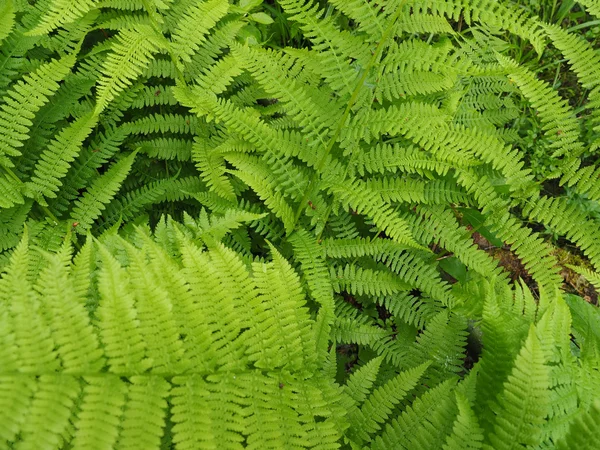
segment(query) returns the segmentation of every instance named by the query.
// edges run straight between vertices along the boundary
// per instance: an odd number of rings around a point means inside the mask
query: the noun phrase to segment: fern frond
[[[434,388],[430,389],[424,394],[416,399],[401,415],[386,426],[382,434],[376,437],[370,447],[374,450],[381,450],[391,448],[398,448],[408,450],[426,450],[434,448],[441,448],[447,435],[452,430],[452,423],[456,413],[456,407],[452,393],[455,382],[454,380],[448,380]]]
[[[322,98],[327,98],[322,92],[314,91],[305,86],[301,85],[295,80],[287,75],[294,63],[293,59],[271,52],[254,49],[238,45],[233,47],[233,55],[242,61],[244,65],[250,70],[264,89],[284,103],[286,107],[286,114],[293,118],[297,125],[305,130],[308,139],[320,140],[320,136],[326,131],[326,127],[331,129],[339,122],[342,112],[336,103],[326,103]]]
[[[487,437],[489,444],[484,445],[484,449],[509,449],[526,445],[535,446],[541,442],[542,434],[542,427],[549,411],[549,374],[545,362],[540,342],[535,333],[535,329],[532,325],[528,336],[514,363],[514,368],[504,384],[504,389],[498,399],[498,405],[494,409],[496,416],[493,427],[493,433]]]
[[[61,188],[57,193],[57,197],[48,201],[50,209],[60,214],[68,209],[72,201],[78,198],[81,190],[87,186],[89,182],[98,176],[97,170],[106,163],[119,151],[120,145],[124,142],[127,137],[127,132],[119,128],[106,130],[106,132],[95,135],[95,139],[84,149],[79,154],[69,168]]]
[[[77,224],[76,230],[81,233],[87,233],[93,223],[100,215],[102,211],[106,208],[106,204],[110,202],[120,187],[123,181],[129,172],[136,156],[137,152],[133,152],[131,155],[114,164],[103,174],[94,181],[80,199],[77,200],[71,213],[71,220]]]
[[[315,338],[317,355],[321,361],[326,358],[329,335],[331,325],[334,319],[334,308],[333,287],[330,276],[325,261],[325,254],[313,236],[309,235],[306,231],[301,229],[297,231],[289,237],[289,241],[294,247],[296,253],[296,257],[300,263],[305,278],[308,285],[311,296],[321,307],[315,326]]]
[[[9,157],[21,156],[21,152],[18,150],[29,137],[29,130],[33,122],[35,115],[48,100],[51,95],[59,89],[58,82],[64,79],[75,62],[75,55],[70,55],[58,60],[53,60],[40,66],[36,71],[26,76],[14,85],[2,100],[0,108],[0,165],[9,168],[14,166]]]
[[[379,12],[376,7],[363,0],[352,0],[348,1],[340,0],[332,0],[330,3],[347,16],[358,24],[358,30],[366,33],[370,36],[370,41],[378,42],[384,33],[385,22],[382,17],[380,17]]]
[[[258,175],[257,173],[234,170],[236,171],[229,171],[253,189],[265,204],[276,216],[282,220],[287,234],[291,234],[294,230],[294,211],[283,195],[277,191],[273,184]]]
[[[477,418],[472,409],[466,397],[457,391],[456,396],[458,409],[458,413],[451,433],[448,437],[443,447],[443,450],[472,450],[481,449],[484,436],[483,431],[479,426]]]
[[[589,89],[588,100],[586,107],[591,112],[591,124],[596,131],[600,126],[600,115],[597,110],[600,105],[600,82],[595,74],[600,66],[600,54],[586,41],[575,34],[567,31],[557,26],[550,25],[546,25],[546,31],[553,43],[563,54],[570,64],[572,69],[575,73],[580,81],[583,87]],[[600,144],[597,139],[592,144],[592,149],[596,149]],[[600,7],[596,6],[596,15],[600,16]],[[569,178],[575,174],[565,174],[565,178]],[[591,7],[592,3],[588,2],[586,6]]]
[[[10,34],[15,24],[15,11],[13,3],[13,0],[5,0],[0,7],[0,43]]]
[[[400,404],[405,397],[416,387],[420,379],[429,365],[429,363],[425,363],[415,368],[402,372],[375,390],[365,401],[361,408],[350,414],[348,418],[350,425],[349,437],[356,442],[364,443],[370,441],[370,436],[382,429],[382,424],[388,420],[395,407]]]
[[[389,271],[364,269],[351,264],[339,267],[331,267],[330,270],[333,287],[335,292],[339,292],[346,291],[352,294],[359,295],[367,294],[376,296],[393,294],[411,287]]]
[[[542,128],[550,142],[548,148],[554,150],[551,157],[555,158],[566,155],[570,157],[577,157],[583,153],[584,148],[580,140],[580,127],[574,113],[568,105],[567,101],[560,98],[556,92],[548,84],[538,79],[528,70],[521,66],[517,67],[515,63],[506,59],[499,59],[509,72],[509,79],[513,81],[537,111],[542,123]]]
[[[171,47],[174,53],[185,62],[191,62],[191,56],[205,39],[208,32],[227,12],[229,8],[229,1],[221,0],[208,0],[201,3],[187,2],[188,6],[175,26],[171,38]]]
[[[567,450],[576,448],[583,450],[592,450],[600,445],[600,435],[598,431],[598,419],[600,412],[600,403],[596,399],[589,410],[580,415],[571,425],[568,433],[565,438],[559,441],[556,446],[557,450]],[[600,17],[600,10],[598,14]]]
[[[116,96],[130,85],[134,79],[140,75],[148,65],[152,58],[153,54],[158,52],[164,48],[166,44],[163,36],[158,36],[154,29],[147,26],[140,26],[135,30],[122,30],[117,36],[111,48],[111,52],[104,62],[102,69],[102,78],[98,81],[96,105],[95,111],[100,114]]]
[[[44,10],[42,18],[35,28],[27,33],[31,35],[44,35],[49,33],[57,28],[75,21],[83,16],[96,6],[97,0],[52,0],[47,8]]]
[[[33,177],[26,184],[27,194],[35,199],[42,204],[46,204],[45,198],[57,198],[56,193],[62,184],[61,180],[67,173],[71,163],[80,151],[82,143],[88,136],[97,122],[98,116],[89,114],[77,120],[62,130],[56,138],[49,144],[48,148],[44,151],[35,167]]]
[[[431,385],[449,378],[463,370],[464,355],[467,339],[466,323],[465,319],[455,314],[442,310],[428,321],[423,332],[411,346],[401,360],[404,367],[413,367],[431,361],[426,377]]]
[[[27,216],[31,207],[30,203],[16,206],[0,209],[0,252],[14,247],[19,243],[21,234],[23,233],[22,224],[26,222]]]
[[[597,226],[590,221],[586,215],[576,204],[572,204],[560,197],[553,198],[544,196],[537,198],[533,201],[528,202],[523,209],[524,214],[531,220],[543,223],[550,229],[554,230],[560,234],[564,235],[577,244],[581,251],[586,255],[597,270],[600,269],[600,245],[598,241],[600,237],[597,230]]]
[[[186,222],[186,226],[195,230],[199,238],[212,237],[216,242],[221,241],[226,234],[239,227],[243,223],[256,221],[266,216],[266,213],[260,214],[252,213],[244,210],[232,209],[227,209],[223,215],[213,214],[210,218],[204,209],[203,209],[197,222],[190,218]],[[190,224],[191,220],[194,225]]]
[[[349,398],[349,404],[356,406],[362,405],[366,399],[377,377],[383,358],[379,357],[376,357],[352,373],[347,383],[344,387],[344,392]]]
[[[578,3],[585,6],[586,10],[592,15],[596,17],[600,17],[600,5],[598,5],[598,3],[593,0],[578,0]]]
[[[407,224],[401,216],[393,210],[390,204],[384,201],[377,192],[367,187],[366,183],[356,179],[355,181],[342,183],[331,187],[330,189],[345,208],[351,207],[357,212],[365,215],[372,219],[374,223],[392,239],[398,243],[420,248],[412,236]]]
[[[128,279],[128,275],[116,259],[105,249],[100,248],[100,254],[104,263],[99,274],[101,302],[95,313],[98,319],[99,335],[112,373],[141,373],[152,364],[145,356],[146,344],[139,329],[139,322],[134,305],[134,299]]]

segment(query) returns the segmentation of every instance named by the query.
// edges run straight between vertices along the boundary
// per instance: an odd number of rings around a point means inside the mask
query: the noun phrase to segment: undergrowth
[[[599,6],[593,1],[390,0],[236,0],[0,0],[0,449],[215,448],[598,449],[600,338],[596,288],[600,288],[599,176],[600,100]]]

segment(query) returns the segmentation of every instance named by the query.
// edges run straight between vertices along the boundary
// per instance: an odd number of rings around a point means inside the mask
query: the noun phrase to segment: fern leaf
[[[115,448],[125,450],[131,450],[142,447],[146,449],[160,448],[164,428],[156,425],[164,422],[166,409],[168,405],[166,399],[170,390],[170,385],[161,377],[145,377],[141,376],[129,378],[130,383],[127,394],[126,406],[121,418],[121,429]]]
[[[381,424],[385,423],[388,419],[396,406],[416,387],[420,379],[429,365],[429,362],[401,373],[378,388],[367,398],[360,410],[348,417],[351,426],[349,434],[351,438],[354,436],[363,442],[368,442],[371,440],[370,435],[375,433],[382,429]]]
[[[493,434],[488,436],[489,444],[484,445],[484,449],[513,449],[526,445],[534,446],[540,444],[542,437],[542,427],[547,416],[549,408],[549,376],[548,369],[545,365],[544,356],[540,342],[535,333],[535,329],[532,325],[525,343],[515,361],[513,370],[504,384],[504,389],[498,400],[498,404],[495,409],[496,415]]]
[[[578,3],[585,6],[586,10],[592,15],[596,17],[600,17],[600,6],[596,1],[592,0],[578,0]]]
[[[69,419],[81,390],[80,383],[76,378],[60,374],[48,374],[38,377],[36,389],[32,396],[27,413],[27,420],[21,425],[19,445],[26,449],[33,449],[42,447],[51,448],[59,448],[64,445],[70,426]]]
[[[114,164],[102,175],[94,181],[80,199],[77,200],[71,214],[71,220],[77,224],[76,230],[81,233],[86,233],[90,228],[92,224],[100,215],[119,189],[123,181],[129,172],[138,152],[134,152],[125,158]]]
[[[101,248],[100,253],[102,257],[104,264],[99,275],[101,303],[96,312],[98,319],[99,333],[106,355],[109,359],[110,371],[114,373],[140,373],[149,366],[149,361],[145,357],[145,349],[146,345],[139,329],[139,322],[134,305],[134,299],[129,286],[126,272],[108,251]]]
[[[136,319],[139,324],[137,328],[145,345],[145,354],[152,362],[152,374],[168,374],[181,372],[185,367],[189,366],[189,362],[181,359],[184,353],[183,345],[180,339],[174,318],[171,313],[173,300],[169,295],[168,291],[159,278],[153,276],[148,270],[144,270],[146,265],[145,254],[129,244],[125,244],[129,260],[128,275],[128,281],[137,287],[134,292]]]
[[[10,34],[14,26],[15,22],[15,12],[13,2],[13,0],[4,0],[0,6],[0,43]]]
[[[22,156],[18,148],[23,146],[23,142],[29,138],[29,130],[35,115],[46,102],[51,95],[59,89],[58,82],[64,79],[75,62],[75,55],[70,55],[58,60],[53,60],[40,66],[37,70],[16,83],[3,99],[0,108],[0,165],[9,168],[14,166],[9,157]]]
[[[592,450],[600,446],[600,436],[598,422],[598,418],[600,415],[600,403],[596,400],[592,405],[590,409],[581,415],[571,424],[567,436],[558,442],[556,446],[557,450],[567,450],[571,449]]]
[[[44,298],[43,306],[47,313],[47,317],[61,364],[64,373],[90,373],[100,370],[104,363],[102,356],[103,354],[96,336],[93,332],[87,312],[84,307],[84,299],[78,296],[82,293],[77,292],[69,277],[71,253],[67,247],[63,247],[60,253],[55,255],[46,255],[50,262],[41,273],[36,289]],[[77,342],[77,347],[73,346],[73,342]]]
[[[33,30],[27,33],[33,35],[43,35],[49,33],[57,28],[73,22],[82,17],[95,6],[98,0],[52,0],[49,6],[45,9],[42,17],[40,21]]]
[[[90,448],[99,444],[108,447],[114,447],[119,431],[118,427],[122,412],[122,408],[125,404],[127,387],[125,382],[115,375],[101,377],[86,377],[86,384],[83,388],[83,396],[79,418],[75,424],[76,431],[72,442],[74,446]]]
[[[382,434],[376,437],[370,447],[374,450],[381,450],[389,448],[396,448],[408,450],[427,450],[435,448],[441,448],[446,437],[452,428],[452,423],[456,413],[456,408],[452,393],[455,381],[449,380],[430,390],[416,400],[401,415],[386,426]]]
[[[325,256],[323,251],[313,236],[310,236],[306,230],[299,230],[289,237],[289,239],[293,246],[305,277],[312,297],[321,307],[317,319],[315,330],[316,351],[320,361],[326,360],[327,354],[327,348],[329,341],[330,328],[334,318],[334,307],[333,288],[329,274],[325,262]]]
[[[129,86],[135,78],[141,74],[151,61],[152,55],[165,47],[165,41],[163,36],[159,36],[151,27],[141,25],[135,30],[122,30],[117,36],[110,53],[103,65],[102,70],[103,77],[98,81],[96,107],[95,112],[99,113],[121,92]]]
[[[470,405],[466,397],[457,391],[456,396],[458,409],[458,413],[451,433],[448,437],[444,445],[443,450],[472,450],[481,449],[484,437],[483,432],[478,423],[477,418]]]
[[[3,352],[3,356],[8,359],[6,363],[7,370],[35,373],[46,373],[55,371],[58,367],[54,341],[47,326],[42,325],[45,320],[41,313],[40,306],[40,300],[33,289],[30,275],[31,263],[28,246],[28,234],[27,231],[11,256],[10,265],[0,281],[0,295],[4,300],[1,305],[1,310],[4,320],[8,320],[8,334],[12,336],[12,344],[11,348]],[[18,358],[12,357],[18,354]]]
[[[176,55],[185,62],[190,62],[192,54],[198,49],[200,44],[206,39],[206,35],[211,28],[226,14],[229,8],[229,2],[225,0],[208,0],[200,3],[194,2],[188,2],[188,8],[183,12],[181,20],[175,25],[171,40],[171,47]]]
[[[89,114],[72,123],[71,125],[62,130],[56,138],[49,144],[48,148],[44,151],[35,167],[34,174],[30,181],[26,183],[26,187],[28,195],[35,198],[42,204],[46,205],[44,198],[57,198],[56,193],[62,184],[61,180],[67,173],[71,163],[80,151],[83,142],[91,132],[98,120],[98,116]]]
[[[345,394],[350,398],[350,404],[358,406],[362,405],[366,399],[376,379],[383,359],[380,357],[376,357],[352,373],[344,389]]]
[[[549,148],[554,150],[551,157],[555,158],[565,155],[576,157],[582,154],[584,149],[579,136],[580,131],[578,122],[573,111],[569,107],[567,101],[560,98],[556,92],[546,83],[535,78],[533,74],[524,67],[516,67],[515,63],[506,59],[500,59],[501,63],[509,70],[509,79],[513,80],[526,98],[530,101],[533,108],[537,109],[542,123],[542,128],[550,141]]]
[[[375,224],[393,240],[398,243],[408,245],[418,249],[422,249],[414,240],[406,222],[402,219],[398,213],[395,213],[389,203],[385,202],[376,191],[369,189],[364,182],[358,180],[350,183],[348,182],[334,186],[331,189],[341,203],[347,207],[351,207],[358,212],[366,215],[372,219]]]
[[[310,370],[314,369],[314,355],[315,342],[310,330],[307,326],[309,323],[304,294],[298,277],[291,267],[275,249],[271,247],[273,255],[273,265],[253,264],[257,289],[261,294],[261,304],[252,305],[257,323],[252,333],[248,333],[247,342],[248,352],[252,352],[250,358],[257,367],[289,367],[292,371]],[[269,351],[258,350],[262,348],[267,337],[282,344],[270,346]],[[287,311],[295,311],[297,314],[288,314]]]
[[[222,197],[228,200],[235,200],[235,193],[232,184],[225,175],[226,170],[224,157],[217,152],[217,149],[209,149],[209,143],[205,140],[201,138],[196,138],[192,151],[192,156],[195,163],[208,187],[213,191]]]
[[[393,294],[403,290],[410,289],[409,285],[397,277],[389,271],[365,269],[350,264],[345,266],[336,268],[331,266],[330,270],[332,283],[335,292],[339,292],[346,291],[352,294],[359,295],[372,295],[376,296]]]
[[[229,171],[253,189],[265,204],[277,217],[281,219],[288,235],[294,231],[295,215],[293,210],[282,194],[276,191],[273,185],[253,172],[246,172],[235,170],[236,171]]]
[[[347,16],[358,23],[358,30],[367,33],[372,41],[377,42],[380,40],[384,33],[384,29],[385,23],[379,15],[376,7],[363,0],[353,0],[349,1],[339,0],[334,0],[330,2],[333,5]]]

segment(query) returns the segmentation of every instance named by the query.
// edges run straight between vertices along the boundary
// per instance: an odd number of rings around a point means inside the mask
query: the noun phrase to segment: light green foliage
[[[203,448],[549,449],[596,448],[600,375],[600,323],[597,306],[585,302],[559,259],[565,250],[578,255],[576,270],[599,288],[600,252],[599,216],[600,64],[594,18],[598,2],[478,0],[88,0],[0,0],[0,449]]]
[[[311,448],[317,444],[331,449],[339,439],[344,412],[338,404],[339,388],[316,372],[312,327],[300,281],[292,267],[273,249],[273,262],[254,262],[251,273],[238,255],[219,244],[208,252],[184,236],[177,225],[170,222],[166,231],[176,237],[183,267],[142,231],[136,235],[144,244],[137,248],[117,238],[104,243],[90,243],[88,249],[99,257],[88,292],[97,299],[93,320],[76,285],[76,272],[70,263],[71,251],[67,244],[58,254],[34,254],[23,240],[0,282],[1,301],[0,316],[13,326],[27,319],[29,327],[2,328],[3,344],[0,378],[1,392],[13,391],[11,399],[2,394],[2,445],[42,448],[59,448],[66,441],[79,448],[126,447],[144,442],[144,448],[161,448],[161,438],[171,440],[180,448],[219,446],[229,447],[246,439],[267,448]],[[32,258],[46,258],[37,281],[27,281]],[[163,436],[168,415],[173,426],[170,437]]]

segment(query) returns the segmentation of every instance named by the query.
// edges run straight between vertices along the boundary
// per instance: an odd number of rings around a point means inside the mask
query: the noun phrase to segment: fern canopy
[[[203,448],[547,449],[596,448],[600,357],[600,323],[595,299],[600,288],[600,167],[600,63],[595,2],[514,2],[506,0],[276,0],[0,0],[0,449]]]

